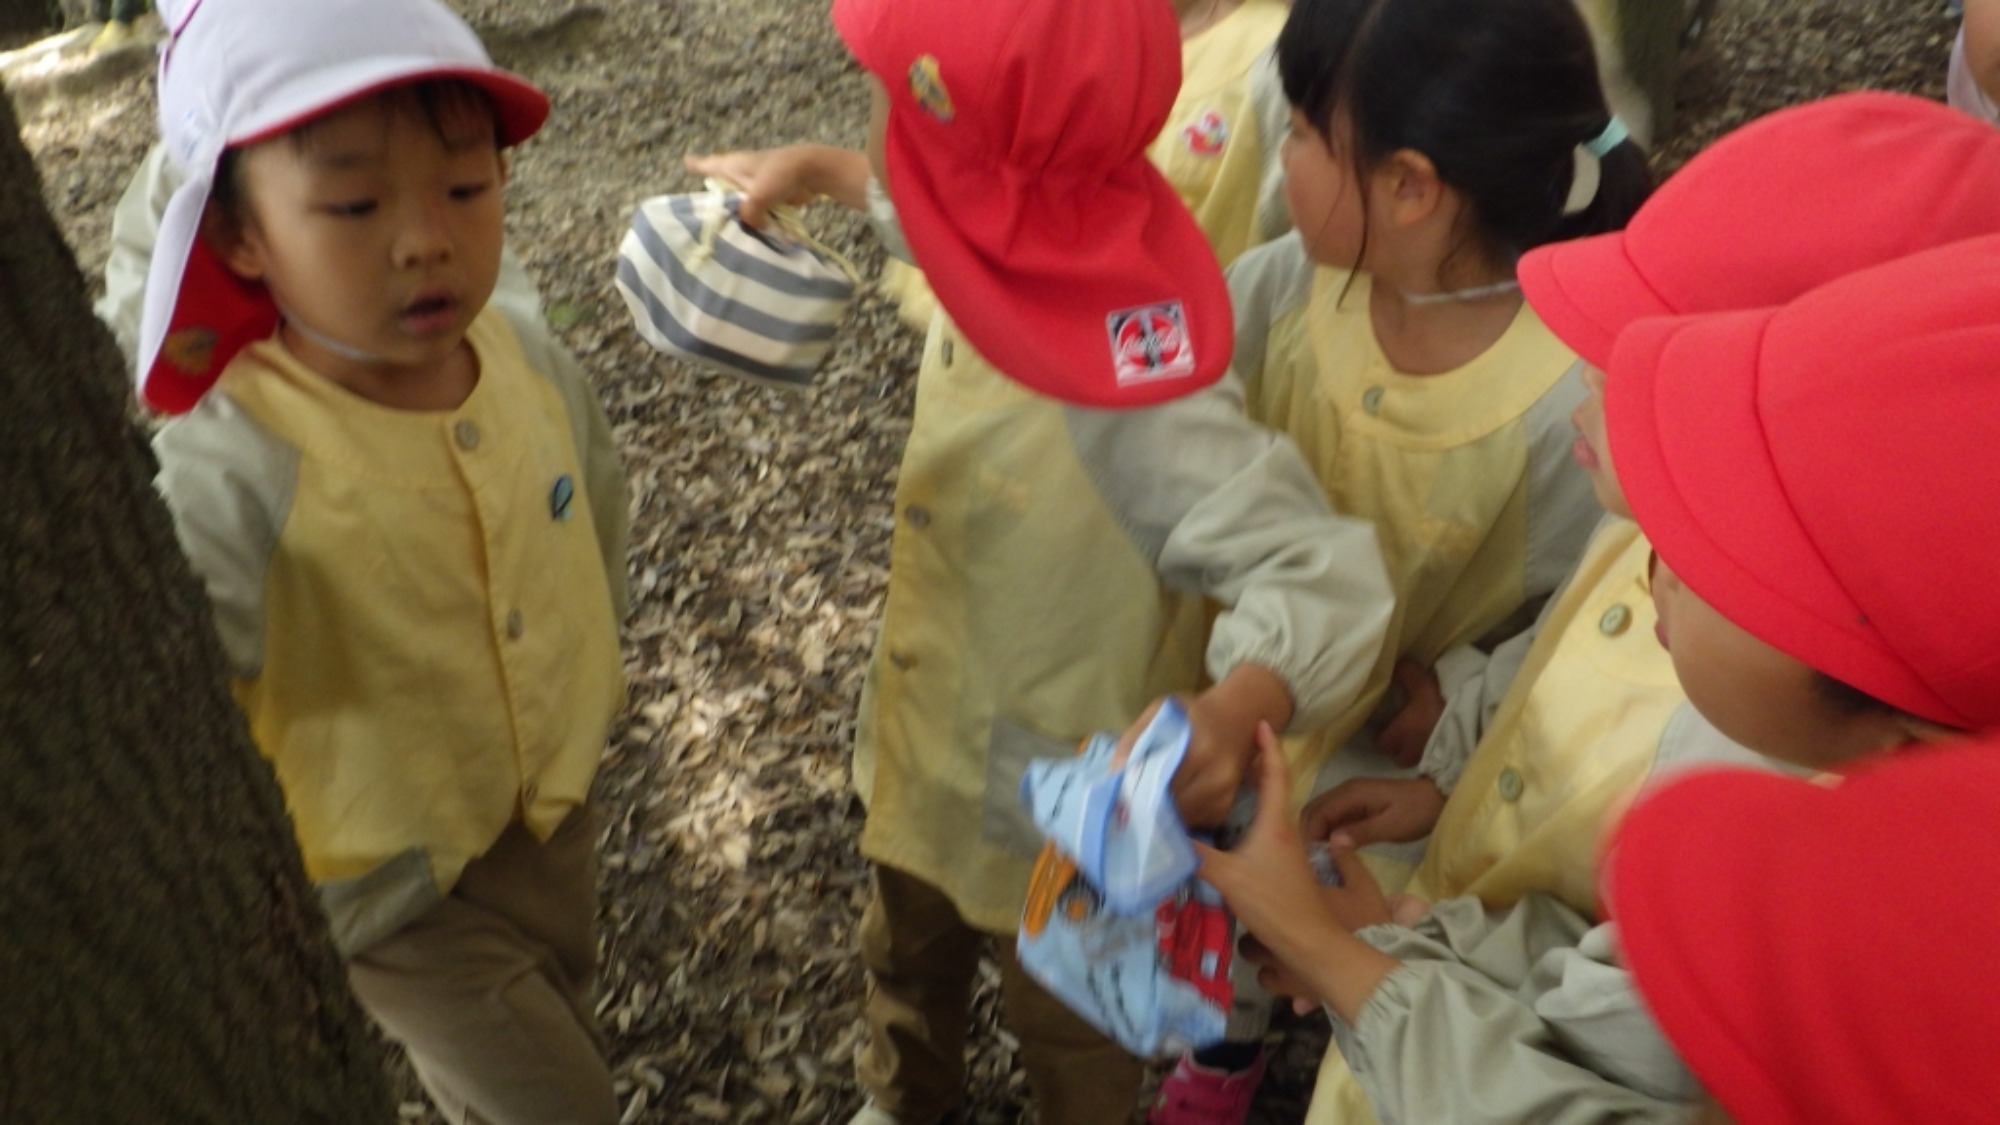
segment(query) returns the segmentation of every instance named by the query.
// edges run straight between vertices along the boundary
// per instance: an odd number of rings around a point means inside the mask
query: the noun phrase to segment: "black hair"
[[[487,138],[500,148],[499,119],[490,98],[479,86],[463,79],[430,78],[387,88],[371,94],[389,114],[409,113],[424,121],[442,143],[454,148],[478,143]],[[242,147],[232,146],[221,154],[210,190],[210,206],[231,228],[241,225],[244,199],[240,170]],[[298,152],[310,151],[318,116],[282,133]],[[475,120],[489,123],[486,137],[475,137],[466,127]]]
[[[1337,112],[1352,126],[1354,168],[1362,174],[1397,150],[1411,149],[1430,159],[1441,179],[1467,198],[1477,236],[1503,264],[1542,243],[1622,229],[1653,188],[1643,151],[1627,139],[1600,157],[1601,181],[1590,204],[1574,216],[1562,214],[1575,175],[1577,147],[1602,135],[1610,121],[1589,33],[1573,0],[1296,0],[1276,45],[1285,96],[1321,132],[1331,138]]]

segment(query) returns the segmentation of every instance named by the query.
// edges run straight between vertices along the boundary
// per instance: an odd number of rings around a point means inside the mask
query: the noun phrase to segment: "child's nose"
[[[452,250],[449,228],[438,208],[413,206],[398,234],[396,253],[398,263],[407,266],[431,264],[448,258]]]

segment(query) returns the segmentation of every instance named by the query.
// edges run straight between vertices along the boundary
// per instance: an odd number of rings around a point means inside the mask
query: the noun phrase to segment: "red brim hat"
[[[2000,901],[1986,876],[2000,877],[2000,852],[1992,847],[1993,824],[2000,823],[2000,744],[1985,742],[1904,751],[1877,759],[1833,786],[1751,770],[1688,774],[1640,801],[1620,824],[1606,858],[1604,895],[1623,959],[1646,1005],[1697,1079],[1737,1121],[1774,1125],[1879,1125],[1886,1122],[1966,1123],[1991,1121],[2000,1097],[1990,1056],[2000,1039],[2000,963],[1989,954],[1993,935],[2000,932]]]
[[[1623,231],[1545,245],[1523,256],[1517,271],[1525,295],[1545,324],[1589,363],[1605,369],[1619,332],[1641,318],[1765,307],[1786,302],[1839,276],[1928,248],[2000,231],[2000,130],[1932,101],[1898,94],[1871,92],[1842,95],[1772,113],[1721,138],[1662,184]]]
[[[1623,490],[1648,540],[1695,593],[1750,634],[1818,670],[1902,710],[1956,728],[2000,726],[2000,599],[1991,594],[2000,545],[2000,444],[1994,441],[2000,410],[2000,238],[1986,238],[1914,255],[1834,282],[1781,309],[1641,321],[1620,336],[1610,360],[1606,407],[1609,443]]]
[[[985,0],[836,0],[832,18],[851,51],[885,86],[891,102],[885,145],[887,189],[912,252],[948,314],[975,348],[1003,374],[1037,391],[1076,405],[1135,408],[1182,396],[1213,383],[1226,369],[1234,344],[1230,301],[1214,252],[1177,194],[1144,154],[1171,110],[1180,82],[1180,42],[1170,6],[1151,0],[989,2]]]
[[[264,285],[237,278],[199,235],[217,164],[224,150],[270,139],[331,111],[389,88],[427,79],[457,79],[481,89],[493,106],[499,143],[510,146],[535,134],[549,114],[549,99],[532,84],[492,65],[478,39],[457,15],[434,0],[198,0],[186,9],[170,12],[172,33],[162,55],[158,90],[163,143],[185,180],[168,201],[153,252],[143,305],[137,372],[142,399],[156,411],[185,412],[206,392],[239,349],[274,332],[280,316]]]

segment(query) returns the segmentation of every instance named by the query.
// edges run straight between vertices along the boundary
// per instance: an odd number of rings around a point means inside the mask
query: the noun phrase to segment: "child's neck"
[[[1523,301],[1509,271],[1488,267],[1452,275],[1446,288],[1438,287],[1438,270],[1376,272],[1371,275],[1369,318],[1379,346],[1392,367],[1401,373],[1419,376],[1441,374],[1463,367],[1493,346],[1509,330]],[[1427,285],[1420,279],[1425,273],[1432,279]]]
[[[1182,41],[1191,39],[1219,23],[1239,7],[1242,0],[1173,0],[1173,6],[1179,21]]]
[[[464,403],[478,383],[480,372],[476,353],[469,341],[461,339],[447,357],[440,362],[418,366],[366,359],[340,353],[289,320],[281,328],[286,347],[310,369],[358,397],[391,409],[416,412],[454,411]]]

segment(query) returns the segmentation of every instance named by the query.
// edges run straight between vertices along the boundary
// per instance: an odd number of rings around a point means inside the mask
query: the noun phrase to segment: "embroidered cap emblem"
[[[955,118],[955,107],[949,92],[943,81],[939,64],[934,56],[926,54],[915,59],[909,70],[909,88],[915,101],[940,122],[948,124]]]
[[[1211,109],[1206,111],[1194,122],[1185,127],[1182,134],[1189,151],[1199,156],[1218,156],[1225,150],[1230,130],[1219,111]]]
[[[1193,375],[1195,368],[1195,356],[1186,328],[1184,308],[1179,300],[1114,312],[1106,318],[1117,385],[1124,385]]]
[[[550,507],[552,518],[558,521],[567,520],[571,514],[575,491],[572,478],[566,473],[556,479],[550,495]]]
[[[159,356],[184,374],[201,375],[211,367],[219,335],[214,330],[200,327],[190,327],[170,333],[162,343]]]

